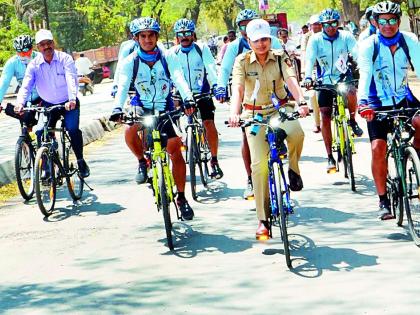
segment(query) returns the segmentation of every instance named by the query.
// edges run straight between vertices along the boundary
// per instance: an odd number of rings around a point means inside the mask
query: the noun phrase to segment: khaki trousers
[[[319,127],[320,125],[320,111],[317,96],[317,92],[313,90],[311,90],[307,93],[309,94],[309,99],[311,106],[313,110],[313,114],[315,123],[315,125]]]
[[[246,127],[246,134],[250,150],[251,159],[252,179],[256,206],[257,216],[259,220],[267,220],[269,216],[269,198],[268,175],[268,158],[269,148],[268,143],[265,138],[266,127],[261,126],[259,131],[255,136],[250,134],[251,127]],[[291,121],[286,121],[281,124],[281,128],[286,132],[287,136],[286,140],[288,149],[289,168],[298,174],[300,174],[298,163],[302,152],[304,137],[304,133],[298,120]],[[271,110],[266,111],[255,111],[254,113],[261,113],[266,118],[270,116],[278,116],[278,112]],[[244,119],[252,117],[252,111],[246,109],[241,116]],[[287,107],[287,112],[292,112],[294,107]]]

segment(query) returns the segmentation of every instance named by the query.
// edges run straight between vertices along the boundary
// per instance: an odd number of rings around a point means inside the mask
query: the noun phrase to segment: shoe
[[[90,173],[90,170],[87,164],[84,159],[79,159],[81,160],[77,160],[78,167],[80,176],[83,178],[85,178],[89,177]]]
[[[252,200],[254,197],[253,187],[252,180],[248,180],[247,186],[244,192],[243,197],[244,199],[248,200]]]
[[[336,162],[334,158],[333,157],[329,157],[327,163],[327,173],[334,172],[337,170],[336,167]]]
[[[321,132],[321,127],[319,126],[315,126],[313,130],[313,133],[317,133]]]
[[[211,178],[220,179],[222,178],[224,174],[219,165],[218,162],[211,162],[212,173],[210,175]]]
[[[194,213],[187,200],[185,199],[177,199],[177,205],[181,213],[181,216],[183,220],[192,220],[194,216]]]
[[[360,128],[355,120],[350,120],[349,123],[350,127],[351,127],[353,132],[357,137],[361,137],[363,134],[363,130]]]
[[[135,177],[135,180],[137,184],[141,184],[146,182],[147,178],[147,161],[145,160],[139,162],[138,171],[138,172]]]
[[[303,184],[301,176],[293,171],[294,170],[290,169],[288,171],[289,182],[289,186],[290,190],[295,191],[299,191],[303,189]]]
[[[270,237],[269,231],[267,227],[267,222],[265,221],[260,221],[256,232],[256,240],[263,241],[268,240]]]
[[[389,201],[387,202],[380,202],[379,206],[378,217],[381,220],[388,220],[393,219],[395,218],[391,212],[390,208]]]

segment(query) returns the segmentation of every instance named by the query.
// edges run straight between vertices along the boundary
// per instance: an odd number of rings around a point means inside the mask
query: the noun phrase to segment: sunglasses
[[[178,37],[185,37],[192,36],[193,33],[190,31],[187,31],[183,32],[179,32],[175,35]]]
[[[21,51],[17,51],[17,55],[22,56],[30,56],[32,53],[32,51],[30,50],[23,51],[23,50]]]
[[[333,27],[337,27],[338,26],[338,22],[336,21],[332,21],[334,22],[331,22],[327,23],[329,22],[323,23],[322,24],[323,28]]]
[[[18,53],[22,53],[23,52],[24,53],[29,51],[33,48],[32,47],[29,47],[25,48],[17,50]]]
[[[246,25],[240,25],[239,27],[240,31],[246,31]]]
[[[378,18],[377,21],[378,24],[382,26],[386,26],[384,25],[388,24],[392,26],[396,25],[398,23],[398,19],[396,18],[392,18],[388,19]]]

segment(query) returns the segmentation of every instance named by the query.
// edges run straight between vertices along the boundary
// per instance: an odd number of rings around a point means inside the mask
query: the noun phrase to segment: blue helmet
[[[184,18],[177,20],[174,26],[174,32],[176,33],[184,31],[188,31],[195,32],[195,25],[193,21],[185,18]]]
[[[256,11],[255,11],[251,9],[247,9],[240,11],[236,18],[236,23],[238,26],[240,22],[254,19],[259,18],[259,16]]]
[[[158,23],[154,18],[146,17],[142,17],[132,21],[130,24],[130,32],[131,32],[133,36],[140,32],[145,31],[153,31],[159,33],[160,31],[160,27]]]
[[[319,17],[320,23],[336,20],[339,21],[341,17],[338,11],[330,8],[327,8],[320,13]]]

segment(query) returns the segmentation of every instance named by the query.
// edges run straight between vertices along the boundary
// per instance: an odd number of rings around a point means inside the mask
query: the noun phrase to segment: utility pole
[[[48,8],[47,4],[47,0],[43,0],[45,16],[46,24],[47,29],[50,29],[49,21]]]

